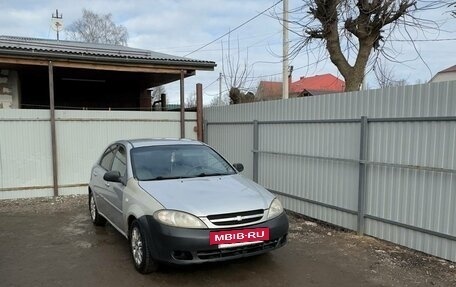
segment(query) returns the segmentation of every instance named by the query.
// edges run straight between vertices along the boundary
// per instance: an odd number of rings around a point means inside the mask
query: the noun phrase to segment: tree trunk
[[[366,66],[369,59],[370,53],[373,47],[375,37],[368,37],[359,39],[359,51],[354,66],[350,67],[350,73],[341,73],[344,77],[345,81],[345,92],[354,91],[359,91],[363,83],[364,79]]]
[[[353,68],[353,72],[350,76],[346,77],[345,78],[345,92],[355,91],[359,91],[363,82],[364,78],[364,69],[360,73],[359,68],[361,67],[357,67],[355,68]],[[358,70],[356,69],[357,68],[358,68]]]

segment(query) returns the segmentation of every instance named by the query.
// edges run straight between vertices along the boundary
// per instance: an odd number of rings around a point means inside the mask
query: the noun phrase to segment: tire
[[[129,239],[130,251],[135,269],[142,274],[146,274],[157,271],[159,266],[157,262],[153,260],[151,256],[150,247],[148,243],[145,239],[144,233],[138,221],[134,220],[131,225],[129,232]]]
[[[104,226],[106,223],[106,219],[98,213],[98,212],[92,191],[89,194],[89,203],[88,201],[89,207],[89,211],[92,223],[96,226]]]

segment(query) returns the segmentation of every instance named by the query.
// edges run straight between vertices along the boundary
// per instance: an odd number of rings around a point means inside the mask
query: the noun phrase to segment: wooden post
[[[161,111],[166,111],[167,109],[167,102],[166,95],[167,94],[163,93],[160,95]]]
[[[203,84],[200,83],[196,84],[196,102],[197,122],[197,137],[198,141],[203,141],[203,106],[202,89],[202,85]]]
[[[181,138],[185,138],[185,110],[184,91],[184,70],[181,70],[180,77],[180,134]]]
[[[49,89],[50,111],[51,137],[52,160],[53,176],[53,184],[54,196],[58,196],[58,175],[57,152],[56,134],[55,113],[54,89],[53,63],[50,60],[48,64],[49,80]]]

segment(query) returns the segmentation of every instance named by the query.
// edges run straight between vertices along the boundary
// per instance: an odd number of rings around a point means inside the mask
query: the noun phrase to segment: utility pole
[[[60,32],[63,28],[63,18],[62,20],[63,14],[60,14],[60,16],[57,8],[56,11],[55,16],[53,13],[52,16],[52,26],[51,24],[52,29],[56,31],[57,36],[57,40],[59,40],[59,30]]]
[[[288,31],[288,0],[283,0],[283,68],[282,83],[283,81],[282,88],[282,98],[284,99],[288,99],[289,90],[288,83],[288,52],[289,48]]]
[[[218,105],[222,105],[222,74],[220,71],[219,76],[219,96]]]

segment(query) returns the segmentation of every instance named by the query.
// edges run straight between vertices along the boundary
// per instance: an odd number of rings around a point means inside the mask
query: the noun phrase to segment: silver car
[[[212,148],[203,143],[191,140],[163,139],[121,140],[112,144],[106,149],[92,169],[89,187],[89,208],[92,221],[95,225],[104,225],[107,221],[129,240],[131,252],[135,268],[142,273],[154,272],[160,263],[185,264],[220,261],[261,254],[283,246],[287,242],[288,219],[279,200],[264,188],[239,174],[243,169],[242,164],[230,164]]]

